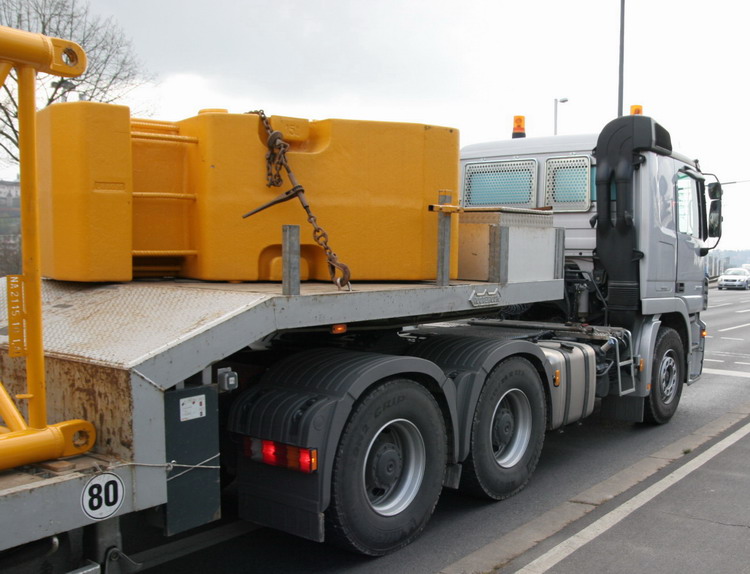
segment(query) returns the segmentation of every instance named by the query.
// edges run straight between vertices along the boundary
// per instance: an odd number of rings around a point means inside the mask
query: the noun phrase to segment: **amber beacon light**
[[[514,116],[513,123],[513,128],[512,137],[513,139],[526,137],[525,126],[525,116]]]

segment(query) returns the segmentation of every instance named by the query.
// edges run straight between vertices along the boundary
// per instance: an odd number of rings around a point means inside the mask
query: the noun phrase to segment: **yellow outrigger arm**
[[[83,453],[91,449],[97,435],[92,423],[82,420],[73,420],[47,425],[46,390],[42,320],[42,300],[39,228],[39,200],[37,174],[35,80],[38,72],[65,77],[78,77],[86,70],[86,56],[81,47],[72,42],[0,26],[0,87],[4,83],[12,69],[16,70],[18,81],[18,106],[21,207],[22,257],[23,276],[8,276],[8,302],[9,354],[13,357],[26,357],[26,393],[16,395],[16,399],[28,401],[28,424],[1,381],[0,386],[0,416],[6,426],[0,428],[0,470],[40,461]]]

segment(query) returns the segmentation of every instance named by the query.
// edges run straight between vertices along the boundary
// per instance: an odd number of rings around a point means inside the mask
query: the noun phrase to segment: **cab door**
[[[703,209],[702,194],[702,176],[690,167],[676,160],[672,160],[675,164],[674,186],[676,213],[677,257],[677,268],[675,290],[676,295],[684,300],[690,314],[703,311],[705,283],[705,272],[701,255],[705,222],[701,214]]]
[[[677,244],[675,187],[674,176],[675,172],[674,159],[647,153],[645,165],[641,167],[638,181],[639,187],[638,196],[641,200],[640,226],[639,230],[641,250],[645,253],[641,269],[642,299],[662,299],[675,297],[677,278]]]

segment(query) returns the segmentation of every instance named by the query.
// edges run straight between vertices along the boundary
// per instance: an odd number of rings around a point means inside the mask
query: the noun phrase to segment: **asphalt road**
[[[750,402],[750,379],[739,375],[750,373],[750,292],[741,291],[727,292],[711,288],[708,312],[703,315],[709,326],[704,376],[696,384],[684,389],[680,407],[672,421],[664,427],[615,422],[600,418],[596,412],[579,424],[567,426],[563,432],[548,433],[539,466],[529,485],[515,497],[499,503],[487,503],[445,489],[432,519],[422,536],[411,545],[391,555],[376,559],[369,559],[266,529],[260,529],[149,570],[151,574],[174,572],[252,573],[257,572],[312,573],[432,573],[450,570],[451,565],[525,525],[579,493],[591,488],[696,431],[725,414],[734,406]]]
[[[721,291],[711,288],[709,299],[709,310],[704,315],[706,321],[710,321],[709,328],[708,352],[704,362],[704,367],[708,369],[722,369],[746,371],[750,371],[750,347],[748,343],[750,339],[750,291]]]

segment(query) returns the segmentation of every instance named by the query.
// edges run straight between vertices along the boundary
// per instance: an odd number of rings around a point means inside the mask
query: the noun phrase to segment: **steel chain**
[[[286,150],[289,148],[288,144],[281,139],[274,145],[268,145],[268,153],[266,154],[267,182],[267,187],[280,187],[283,182],[283,177],[280,173],[284,166]],[[263,110],[259,110],[247,113],[251,114],[255,114],[259,116],[269,137],[273,134],[273,130],[268,119]]]
[[[326,255],[329,272],[332,282],[340,289],[347,288],[351,290],[350,280],[351,276],[349,267],[338,259],[336,255],[328,243],[329,238],[328,234],[317,222],[317,218],[312,212],[304,194],[304,189],[297,181],[288,163],[286,153],[289,148],[289,144],[283,140],[282,132],[274,131],[267,116],[263,110],[257,110],[246,113],[258,115],[268,135],[268,151],[266,155],[267,187],[280,187],[283,182],[282,169],[286,172],[293,187],[280,197],[259,209],[271,206],[276,203],[290,199],[294,196],[298,198],[307,215],[307,221],[313,226],[313,239],[323,250]],[[254,210],[251,214],[259,210]]]

